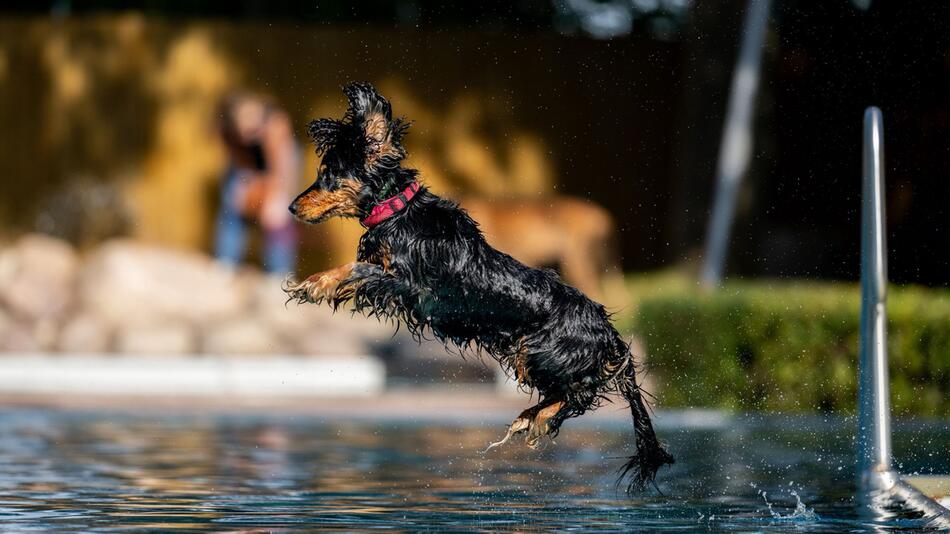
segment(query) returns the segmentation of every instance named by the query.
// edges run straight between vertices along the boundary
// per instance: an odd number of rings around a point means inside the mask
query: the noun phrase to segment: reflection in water
[[[630,445],[625,427],[601,422],[596,426],[575,425],[540,453],[512,445],[483,456],[479,452],[505,425],[365,421],[356,423],[296,416],[145,416],[9,411],[0,414],[0,523],[87,529],[121,524],[136,528],[239,529],[313,527],[435,526],[493,530],[592,527],[656,529],[737,529],[761,531],[831,531],[873,528],[885,530],[920,526],[920,520],[899,513],[869,520],[853,500],[852,445],[848,423],[795,419],[746,420],[717,429],[663,428],[679,462],[661,473],[661,496],[655,492],[626,498],[614,487],[618,453]],[[896,445],[926,442],[940,450],[950,449],[950,432],[936,425],[902,432]]]

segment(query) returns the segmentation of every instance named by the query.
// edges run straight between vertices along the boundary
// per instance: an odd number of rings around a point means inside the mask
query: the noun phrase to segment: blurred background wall
[[[666,210],[663,185],[670,167],[672,136],[671,114],[676,46],[642,39],[615,44],[540,34],[517,35],[460,28],[433,33],[380,28],[342,28],[293,24],[286,21],[261,23],[208,20],[187,23],[137,14],[111,14],[55,20],[35,15],[3,21],[0,41],[8,75],[2,84],[4,129],[0,158],[4,166],[2,218],[10,225],[65,232],[54,226],[72,224],[50,210],[49,200],[79,180],[108,183],[121,190],[130,210],[132,236],[175,247],[207,248],[224,157],[211,124],[217,101],[232,87],[249,87],[273,96],[292,116],[302,143],[308,119],[342,114],[344,107],[340,86],[350,80],[372,80],[393,102],[396,111],[414,121],[408,141],[409,164],[421,170],[425,182],[444,194],[467,192],[491,196],[534,195],[560,191],[596,198],[624,216],[624,225],[638,230],[627,233],[626,244],[632,251],[646,248]],[[328,265],[353,255],[357,223],[337,221],[305,233],[309,247],[320,251],[302,254]],[[318,161],[308,146],[302,188],[311,180]],[[643,81],[630,83],[603,65],[617,65]],[[631,265],[648,266],[652,260],[642,258]],[[626,206],[636,198],[637,210]]]
[[[341,113],[340,84],[353,79],[373,81],[393,100],[396,111],[415,121],[408,139],[411,163],[438,192],[506,196],[569,193],[602,203],[616,218],[624,268],[637,271],[694,260],[700,253],[724,108],[744,2],[693,3],[685,0],[448,3],[407,0],[351,4],[343,2],[6,2],[0,11],[0,220],[7,235],[37,229],[81,240],[121,231],[153,243],[207,250],[224,156],[212,132],[214,104],[227,89],[242,86],[270,94],[290,112],[301,140],[307,119]],[[733,274],[855,279],[857,274],[860,116],[865,105],[876,104],[885,111],[893,278],[899,282],[947,285],[950,262],[947,227],[950,45],[945,2],[835,1],[819,5],[789,0],[777,4],[768,41],[752,174],[743,194],[730,263]],[[349,258],[359,228],[354,222],[335,222],[306,231],[302,257],[312,269]],[[302,187],[314,172],[316,159],[308,148]],[[100,210],[70,210],[79,194]]]

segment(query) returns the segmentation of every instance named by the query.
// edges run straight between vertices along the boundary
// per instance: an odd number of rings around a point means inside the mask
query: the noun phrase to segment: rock
[[[55,343],[57,331],[57,324],[51,319],[47,318],[33,322],[18,320],[11,320],[6,326],[6,332],[0,343],[2,350],[9,352],[42,352],[51,350]]]
[[[8,352],[37,352],[41,350],[39,342],[35,338],[33,329],[30,324],[20,321],[10,321],[7,326],[5,334],[1,342],[3,351]]]
[[[397,331],[396,325],[390,321],[381,321],[375,318],[371,318],[342,309],[334,314],[327,306],[321,306],[325,311],[327,328],[341,335],[357,336],[366,343],[375,344],[381,343],[391,338]],[[404,331],[404,327],[399,327],[399,331]]]
[[[110,349],[111,341],[111,332],[109,326],[102,320],[96,316],[88,313],[82,313],[67,320],[60,331],[56,346],[59,351],[71,353],[101,353],[106,352]]]
[[[301,354],[328,356],[359,356],[375,353],[377,348],[387,343],[392,337],[395,331],[395,326],[343,310],[334,313],[326,306],[311,306],[324,314],[319,323],[313,325],[300,332],[294,341]]]
[[[364,337],[352,332],[348,333],[338,331],[324,327],[311,329],[302,333],[295,341],[297,349],[300,354],[319,356],[348,357],[364,356],[372,352],[370,344]]]
[[[249,318],[245,319],[238,319],[215,325],[206,327],[202,336],[202,352],[209,354],[265,354],[286,353],[286,349],[278,336],[273,333],[269,328],[254,319]]]
[[[129,325],[119,329],[116,336],[116,351],[123,353],[142,353],[158,355],[173,354],[186,354],[195,352],[194,334],[189,327],[182,323],[169,322],[164,324],[148,325]]]
[[[346,307],[335,313],[326,305],[288,303],[286,295],[280,288],[281,280],[273,277],[263,277],[254,291],[254,315],[260,323],[266,325],[285,341],[286,346],[302,354],[313,355],[364,355],[371,352],[370,347],[379,342],[391,338],[395,327],[376,320],[353,314]]]
[[[273,276],[261,276],[253,290],[253,302],[252,306],[254,315],[259,321],[275,331],[279,335],[288,339],[298,338],[310,329],[323,327],[327,325],[331,311],[327,306],[299,305],[294,302],[288,303],[286,295],[281,289],[281,279]]]
[[[11,318],[0,308],[0,340],[4,340],[8,338],[9,333],[13,326]],[[2,343],[0,343],[0,348],[2,348]]]
[[[78,257],[74,250],[64,241],[38,234],[30,234],[20,238],[13,247],[5,249],[0,255],[0,300],[12,314],[26,321],[53,320],[61,316],[69,306],[73,297],[74,283],[78,266]]]
[[[217,264],[213,259],[200,253],[181,251],[150,246],[127,240],[116,240],[103,245],[89,261],[83,270],[80,283],[80,298],[85,307],[114,325],[147,325],[181,321],[194,325],[209,324],[240,315],[248,305],[250,293],[248,285],[241,277]]]

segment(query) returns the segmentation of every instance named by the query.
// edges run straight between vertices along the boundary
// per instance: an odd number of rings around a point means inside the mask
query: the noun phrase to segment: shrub
[[[663,276],[642,278],[631,284],[638,304],[627,327],[632,327],[646,345],[649,372],[665,406],[706,406],[732,409],[798,412],[828,411],[855,412],[860,311],[860,291],[857,284],[798,282],[731,282],[719,291],[702,292],[683,278]],[[895,415],[950,416],[950,295],[947,291],[893,287],[889,290],[888,311],[891,399]]]

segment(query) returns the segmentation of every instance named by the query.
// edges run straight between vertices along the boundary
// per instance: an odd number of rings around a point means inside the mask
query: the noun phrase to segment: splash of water
[[[790,494],[796,498],[796,507],[791,513],[784,515],[774,510],[772,505],[767,498],[767,493],[763,490],[757,491],[767,506],[769,513],[773,519],[788,521],[788,520],[801,521],[817,521],[818,517],[813,508],[808,508],[802,501],[797,491],[791,489]]]

